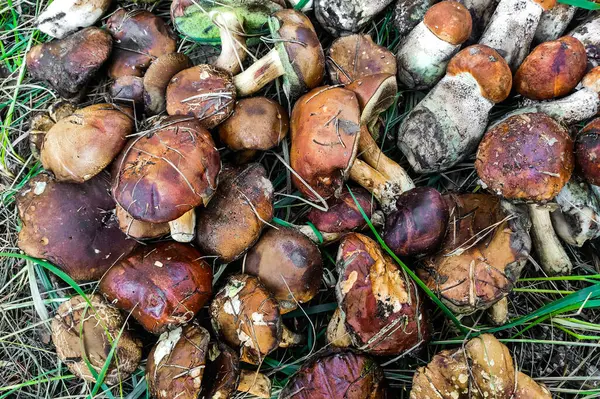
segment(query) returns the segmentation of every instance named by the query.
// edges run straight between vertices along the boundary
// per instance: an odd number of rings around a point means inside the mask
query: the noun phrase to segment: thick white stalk
[[[567,27],[573,18],[578,7],[560,3],[558,3],[551,9],[543,12],[534,36],[536,42],[539,43],[555,40],[562,36]]]
[[[221,40],[221,45],[222,49],[220,54],[213,64],[214,65],[235,75],[241,71],[243,61],[247,58],[246,40],[243,34],[243,28],[234,12],[218,12],[211,16],[216,24],[219,28]]]
[[[550,211],[547,206],[542,205],[530,204],[528,208],[532,225],[531,232],[532,242],[537,254],[541,266],[549,276],[564,275],[569,275],[572,270],[572,263],[559,240],[555,232],[550,216]]]
[[[184,214],[179,218],[173,221],[169,222],[170,232],[171,230],[171,236],[175,241],[187,243],[192,241],[194,237],[195,233],[196,218],[194,208]]]
[[[234,77],[234,84],[240,97],[248,96],[257,92],[269,83],[285,73],[285,69],[282,63],[277,49],[274,48],[244,71]]]

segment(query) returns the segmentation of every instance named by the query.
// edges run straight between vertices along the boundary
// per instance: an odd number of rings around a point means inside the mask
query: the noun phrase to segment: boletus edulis
[[[351,33],[359,31],[366,25],[370,23],[376,15],[383,11],[388,5],[392,3],[392,0],[357,0],[350,2],[342,0],[314,0],[315,15],[321,26],[327,30],[331,35],[338,36],[345,36]]]
[[[117,204],[115,212],[119,224],[119,228],[129,237],[137,239],[149,239],[164,236],[170,233],[170,227],[168,223],[154,223],[146,222],[134,219],[124,208]]]
[[[54,38],[61,39],[67,35],[75,32],[81,29],[94,25],[102,16],[107,11],[111,4],[111,0],[85,0],[81,1],[63,0],[61,1],[53,1],[37,18],[37,28],[42,32]]]
[[[52,127],[60,120],[70,115],[76,111],[76,106],[71,102],[64,100],[58,100],[50,105],[47,110],[47,111],[34,114],[29,123],[29,142],[31,151],[34,157],[39,159],[41,150],[45,136]]]
[[[583,128],[576,137],[575,148],[575,158],[578,170],[582,177],[591,184],[598,186],[600,185],[600,117],[593,120],[585,126]]]

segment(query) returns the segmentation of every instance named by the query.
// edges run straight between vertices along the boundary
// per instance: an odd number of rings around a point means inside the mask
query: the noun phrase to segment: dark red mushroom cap
[[[149,332],[157,334],[189,322],[208,300],[212,293],[212,268],[202,259],[203,255],[192,246],[175,242],[164,242],[142,247],[114,265],[100,281],[100,290],[113,305],[128,312]]]
[[[209,345],[208,360],[204,374],[201,398],[224,399],[232,397],[236,392],[240,378],[239,356],[231,347],[221,342],[211,342]]]
[[[576,139],[575,148],[575,153],[577,165],[582,176],[590,183],[594,185],[600,185],[600,117],[590,122],[581,130]]]
[[[136,109],[136,112],[141,113],[143,111],[144,99],[144,93],[143,78],[136,76],[126,75],[118,78],[109,86],[109,94],[112,100],[112,101],[124,104]]]
[[[366,222],[359,210],[352,196],[345,187],[340,196],[328,199],[328,211],[323,211],[316,208],[311,208],[306,217],[319,231],[329,233],[342,233],[360,229],[366,226]],[[351,187],[352,193],[368,218],[371,218],[372,212],[376,209],[377,205],[371,193],[360,187]]]

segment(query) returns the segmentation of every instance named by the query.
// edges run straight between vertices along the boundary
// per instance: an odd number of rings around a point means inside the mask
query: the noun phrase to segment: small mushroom
[[[41,149],[43,144],[44,138],[48,131],[60,120],[70,115],[75,112],[76,106],[68,101],[58,100],[49,107],[47,112],[38,113],[33,116],[30,121],[29,136],[30,148],[35,158],[39,159]]]
[[[81,29],[94,25],[108,9],[111,4],[111,0],[87,0],[83,1],[69,0],[58,0],[53,2],[37,17],[37,26],[40,31],[54,38],[62,39],[62,38]]]
[[[127,213],[127,211],[119,205],[117,205],[115,213],[119,223],[119,228],[129,237],[137,239],[148,239],[161,237],[170,233],[169,223],[150,223],[137,220]]]
[[[587,183],[572,179],[563,188],[556,197],[555,200],[560,207],[551,213],[553,226],[558,236],[564,241],[570,245],[581,247],[586,241],[600,237],[600,200]]]
[[[575,149],[575,158],[577,165],[582,177],[592,185],[600,186],[600,117],[589,122],[579,133],[576,138]]]
[[[158,114],[166,110],[166,95],[168,84],[175,75],[183,70],[191,67],[192,63],[187,55],[180,53],[171,53],[160,56],[151,63],[144,75],[143,80],[145,109],[152,114]]]
[[[62,303],[59,307],[51,323],[52,340],[56,348],[58,358],[77,376],[87,381],[96,382],[96,379],[90,370],[90,366],[96,375],[100,373],[108,359],[108,355],[114,344],[115,348],[114,354],[107,369],[103,382],[109,385],[114,385],[124,380],[137,369],[142,357],[142,344],[140,340],[134,337],[128,329],[124,328],[125,320],[119,311],[111,306],[98,294],[92,294],[87,297],[89,303],[81,296],[77,295]]]
[[[553,8],[543,11],[534,36],[534,42],[541,43],[556,40],[561,37],[574,17],[578,7],[561,3],[557,3]]]
[[[374,17],[385,9],[388,5],[392,3],[392,0],[356,0],[352,1],[338,0],[314,0],[315,15],[321,26],[334,36],[344,36],[359,31],[373,20]]]
[[[468,9],[459,2],[448,0],[433,5],[426,13],[423,20],[404,38],[397,53],[398,71],[398,79],[405,87],[419,89],[428,89],[437,83],[444,75],[450,58],[459,51],[461,46],[470,36],[472,27],[471,16]]]
[[[516,377],[516,389],[514,394],[513,399],[527,399],[531,398],[542,399],[551,399],[552,395],[545,385],[537,383],[537,382],[527,375],[521,372],[517,372]]]
[[[31,48],[26,57],[27,70],[33,79],[44,81],[63,98],[79,100],[91,80],[103,64],[108,60],[113,44],[111,36],[103,30],[95,27],[89,27],[61,39],[37,45]]]
[[[211,297],[212,291],[212,270],[199,251],[189,245],[175,242],[162,242],[141,247],[130,255],[117,262],[101,279],[99,289],[111,304],[131,314],[146,330],[154,334],[159,334],[189,322]]]
[[[422,21],[428,9],[435,4],[439,0],[400,0],[395,3],[393,21],[394,25],[398,31],[400,37],[404,37],[417,25]]]
[[[38,258],[46,259],[54,264],[76,281],[88,281],[98,279],[119,259],[128,255],[136,245],[135,240],[129,240],[120,230],[113,212],[115,203],[109,192],[110,183],[107,175],[103,173],[81,184],[71,184],[58,182],[47,174],[40,174],[29,180],[16,196],[16,203],[23,226],[19,234],[18,247],[28,255]]]
[[[567,34],[577,39],[585,46],[588,59],[588,69],[591,69],[600,66],[600,14],[592,13],[589,17]]]

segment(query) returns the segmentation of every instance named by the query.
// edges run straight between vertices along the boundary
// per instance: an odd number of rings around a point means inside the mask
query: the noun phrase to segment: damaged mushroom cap
[[[399,269],[390,257],[384,254],[376,242],[368,237],[357,233],[350,233],[343,238],[340,244],[336,261],[339,277],[336,287],[336,295],[341,313],[339,322],[343,323],[354,347],[369,353],[380,355],[396,355],[428,341],[430,330],[427,316],[424,312],[424,301],[415,284],[403,270]]]
[[[53,172],[58,181],[80,183],[90,179],[107,167],[125,146],[127,138],[134,130],[134,121],[128,114],[124,113],[122,108],[111,104],[96,104],[77,110],[71,115],[58,121],[45,135],[40,157],[44,168]]]
[[[136,113],[140,113],[143,111],[144,97],[144,91],[143,78],[136,76],[127,75],[118,77],[109,87],[109,94],[112,101],[124,104],[136,109]]]
[[[383,369],[369,356],[348,350],[330,350],[308,360],[301,367],[290,379],[279,395],[280,399],[290,398],[299,399],[327,399],[334,398],[357,399],[386,399],[386,384]]]
[[[154,59],[163,55],[176,52],[176,37],[167,23],[162,19],[146,10],[127,10],[120,8],[111,15],[107,22],[107,29],[114,39],[115,43],[108,72],[109,77],[113,79],[128,75],[141,77]]]
[[[575,150],[575,159],[579,170],[583,178],[587,180],[591,184],[596,185],[600,185],[600,117],[592,121],[585,126],[576,137]]]
[[[190,321],[209,299],[212,293],[212,268],[203,259],[203,255],[192,246],[175,242],[164,242],[141,247],[130,255],[119,261],[105,274],[100,283],[99,289],[113,305],[130,313],[149,332],[159,334],[169,329],[185,324]]]
[[[488,194],[465,194],[461,195],[449,194],[444,197],[448,204],[450,215],[446,236],[440,251],[424,260],[423,268],[419,270],[419,276],[427,285],[449,308],[458,313],[467,314],[487,308],[508,295],[519,276],[528,258],[531,249],[530,222],[526,212],[521,206],[516,206],[495,196]]]
[[[87,297],[89,303],[81,296],[75,296],[60,305],[51,323],[52,340],[56,348],[58,358],[77,376],[87,381],[96,382],[94,375],[90,370],[89,365],[95,371],[95,375],[100,374],[116,341],[114,354],[103,381],[110,386],[124,380],[138,368],[142,355],[142,342],[133,336],[128,329],[124,328],[125,320],[119,311],[111,306],[98,294],[92,294]]]
[[[257,163],[251,163],[239,168],[231,167],[225,167],[221,173],[219,185],[215,195],[207,206],[197,211],[196,243],[200,249],[208,255],[217,256],[223,263],[228,263],[241,257],[259,238],[266,223],[270,222],[273,216],[273,187],[267,176],[267,172],[263,166]]]
[[[158,121],[159,125],[147,136],[138,136],[129,142],[115,162],[114,167],[112,192],[117,202],[135,219],[155,223],[161,223],[175,220],[197,206],[206,205],[216,190],[217,180],[221,165],[220,158],[210,134],[197,120],[187,117],[171,117]]]
[[[475,167],[480,178],[490,191],[507,199],[545,202],[553,199],[560,191],[570,178],[574,168],[573,143],[567,130],[548,115],[541,113],[527,113],[509,117],[488,130],[479,146]]]
[[[236,91],[230,74],[211,65],[201,64],[181,71],[172,78],[167,87],[166,96],[166,110],[169,115],[185,115],[192,116],[198,119],[202,125],[209,129],[216,127],[230,116],[234,109],[236,97]]]
[[[552,224],[557,235],[564,241],[570,245],[581,247],[586,241],[600,237],[600,200],[591,188],[588,183],[579,181],[576,179],[571,179],[563,188],[556,197],[555,200],[559,207],[551,213]]]
[[[578,40],[570,36],[565,36],[557,40],[543,43],[536,47],[525,59],[515,74],[514,83],[516,91],[525,97],[536,100],[546,100],[567,95],[576,87],[585,74],[587,66],[587,56],[583,44]]]
[[[98,279],[119,259],[129,254],[136,245],[136,241],[128,239],[121,231],[112,211],[115,207],[115,203],[109,192],[109,177],[103,173],[81,184],[60,183],[46,174],[40,174],[32,178],[17,194],[16,201],[23,227],[19,233],[18,247],[30,256],[45,259],[57,266],[76,281],[88,281]]]
[[[385,74],[376,74],[360,78],[347,85],[346,89],[353,91],[357,98],[361,111],[361,123],[366,125],[370,128],[373,123],[377,121],[380,114],[394,104],[398,91],[398,87],[395,75]]]
[[[128,214],[126,210],[117,204],[115,213],[119,223],[119,228],[129,237],[137,239],[146,239],[162,237],[170,233],[169,223],[150,223],[134,219],[131,215]]]
[[[55,122],[50,117],[47,113],[37,113],[29,120],[29,128],[28,132],[29,138],[29,142],[31,151],[35,158],[39,159],[41,149],[43,144],[44,138],[48,131],[54,126]]]
[[[145,109],[152,114],[157,114],[166,110],[166,93],[168,85],[174,75],[183,70],[191,67],[192,63],[188,56],[182,53],[171,53],[160,56],[152,62],[145,74],[143,80]]]
[[[245,272],[259,277],[261,281],[279,302],[281,312],[286,313],[297,308],[298,303],[305,303],[311,300],[318,292],[323,274],[323,263],[319,249],[308,237],[294,229],[280,227],[277,229],[271,228],[266,231],[248,253],[245,260]]]
[[[385,9],[388,5],[392,3],[392,0],[356,0],[351,2],[344,0],[314,0],[314,5],[315,15],[321,26],[334,36],[343,36],[360,30],[372,21],[374,17]]]

